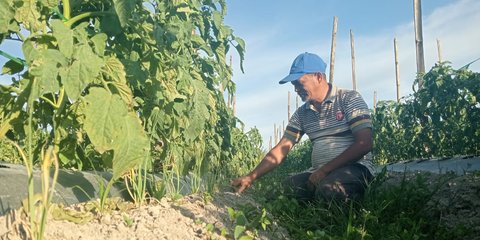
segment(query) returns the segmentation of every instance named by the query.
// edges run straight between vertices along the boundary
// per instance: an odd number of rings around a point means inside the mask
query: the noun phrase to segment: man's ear
[[[314,73],[315,77],[319,83],[326,78],[324,76],[322,73],[315,73],[315,75]]]

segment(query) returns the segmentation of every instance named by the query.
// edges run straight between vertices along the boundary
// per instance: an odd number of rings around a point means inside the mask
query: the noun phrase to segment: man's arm
[[[354,143],[338,156],[318,169],[310,176],[309,181],[312,183],[317,183],[332,171],[348,164],[356,162],[362,158],[366,154],[372,150],[373,144],[372,132],[371,128],[364,128],[355,133],[354,134]]]
[[[282,162],[294,145],[294,142],[284,137],[280,141],[277,145],[270,150],[262,160],[256,167],[255,169],[245,176],[234,179],[231,183],[232,186],[237,188],[236,192],[241,193],[252,184],[254,180],[260,177],[269,172],[279,165]]]

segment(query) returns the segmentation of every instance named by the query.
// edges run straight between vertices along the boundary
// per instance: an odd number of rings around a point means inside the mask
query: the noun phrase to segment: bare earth
[[[55,220],[51,215],[45,233],[45,239],[58,240],[126,239],[233,239],[235,224],[229,215],[227,210],[228,206],[235,210],[240,210],[234,206],[249,204],[259,206],[252,199],[245,195],[239,195],[234,193],[225,192],[215,194],[210,197],[202,197],[198,195],[191,195],[175,201],[170,200],[166,198],[137,208],[133,204],[120,201],[110,201],[110,208],[115,209],[105,213],[85,214],[90,211],[95,203],[78,204],[67,208],[68,215],[74,220],[87,222],[79,224],[64,220]],[[0,239],[25,239],[18,232],[18,227],[22,224],[20,214],[18,210],[15,217],[0,217]],[[272,223],[268,232],[262,231],[252,232],[248,231],[247,234],[258,239],[289,239],[288,234],[275,223]]]
[[[250,196],[225,192],[221,192],[208,197],[193,195],[174,201],[164,198],[160,201],[152,202],[146,206],[134,207],[133,204],[120,201],[109,201],[109,210],[103,213],[92,211],[98,204],[91,202],[68,207],[60,211],[53,210],[49,218],[45,234],[45,239],[77,240],[110,239],[233,239],[235,225],[228,213],[227,208],[232,207],[235,211],[240,209],[236,206],[248,204],[259,207]],[[441,217],[444,225],[452,227],[458,224],[464,225],[480,235],[480,175],[458,176],[449,180],[442,186],[429,203],[430,208],[442,211]],[[25,239],[17,230],[24,227],[22,213],[18,211],[13,215],[0,217],[0,239]],[[274,221],[266,231],[247,232],[256,239],[289,239],[288,233]],[[403,174],[390,174],[388,182],[398,182],[403,178]],[[73,221],[85,223],[76,223],[65,220],[55,220],[52,215],[62,219],[69,218]],[[429,175],[430,180],[438,179],[438,175]],[[407,179],[413,179],[415,174],[407,174]]]

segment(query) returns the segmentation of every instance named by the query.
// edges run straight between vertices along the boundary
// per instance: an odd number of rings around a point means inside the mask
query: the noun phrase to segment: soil
[[[251,196],[244,194],[240,195],[229,192],[221,192],[210,195],[191,195],[175,200],[164,198],[159,201],[154,201],[145,206],[135,207],[133,204],[113,199],[107,203],[107,211],[102,213],[92,210],[99,204],[95,202],[84,203],[66,207],[54,207],[50,214],[45,233],[45,239],[79,240],[106,239],[233,239],[235,225],[228,213],[228,207],[238,210],[238,206],[248,204],[261,209]],[[480,174],[475,174],[450,177],[439,189],[427,205],[441,214],[442,222],[445,226],[453,228],[461,224],[468,229],[472,229],[476,235],[472,235],[473,239],[480,237]],[[0,239],[25,239],[25,218],[20,209],[11,214],[0,217]],[[266,231],[258,230],[247,234],[257,239],[290,239],[288,233],[274,221]],[[389,174],[387,183],[399,183],[405,176],[407,180],[415,178],[417,172],[406,174]],[[429,182],[434,183],[442,176],[428,173]],[[69,217],[70,221],[64,220]]]
[[[227,209],[231,208],[238,211],[240,206],[246,205],[261,208],[248,194],[238,194],[230,192],[221,192],[211,195],[191,195],[175,200],[163,198],[159,201],[153,201],[144,206],[136,207],[131,203],[112,198],[107,204],[106,210],[101,213],[95,210],[98,206],[98,202],[84,203],[66,207],[54,205],[53,210],[49,217],[45,233],[45,239],[54,240],[75,240],[122,239],[233,239],[234,233],[232,232],[236,225],[230,216]],[[25,239],[25,217],[19,209],[8,216],[0,217],[0,239]],[[248,231],[244,234],[260,239],[289,239],[288,233],[275,222],[269,225],[269,232],[260,230],[254,232]]]

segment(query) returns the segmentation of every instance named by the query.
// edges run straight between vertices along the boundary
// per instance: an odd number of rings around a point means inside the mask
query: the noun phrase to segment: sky
[[[334,15],[338,18],[337,26],[334,83],[340,88],[352,88],[352,71],[350,47],[350,29],[354,34],[357,89],[371,108],[373,107],[373,95],[376,90],[378,101],[396,99],[393,39],[397,37],[400,75],[400,92],[403,97],[412,93],[412,84],[416,74],[416,60],[413,18],[413,0],[390,1],[380,0],[358,1],[316,0],[281,1],[265,0],[227,0],[227,15],[223,21],[234,30],[234,34],[244,39],[246,44],[244,67],[244,74],[239,67],[239,55],[232,51],[234,73],[233,80],[236,84],[236,115],[245,125],[245,130],[257,127],[263,137],[265,147],[269,147],[269,140],[273,133],[274,124],[282,126],[288,124],[288,92],[291,92],[291,114],[295,105],[295,95],[292,84],[279,85],[278,81],[288,74],[293,59],[302,52],[313,52],[322,57],[328,65],[330,61],[331,39]],[[437,48],[437,38],[440,42],[443,60],[450,61],[454,68],[459,68],[480,57],[480,0],[422,0],[423,37],[424,41],[425,63],[427,72],[438,61]],[[5,41],[0,48],[9,52],[21,52],[20,45],[10,41]],[[480,60],[469,67],[474,71],[480,72]],[[8,83],[7,76],[0,76],[0,83]],[[0,66],[7,60],[0,56]]]
[[[337,16],[336,48],[334,70],[334,84],[342,88],[352,88],[352,69],[350,39],[350,29],[354,37],[355,69],[357,88],[371,109],[373,106],[374,92],[377,91],[377,101],[396,100],[396,83],[393,38],[397,39],[400,76],[400,95],[405,96],[413,93],[412,86],[416,73],[415,36],[413,18],[413,0],[391,1],[377,0],[361,1],[313,0],[285,1],[261,0],[227,0],[227,15],[224,22],[234,30],[234,34],[244,39],[246,43],[244,74],[239,67],[239,55],[231,50],[234,72],[233,80],[236,84],[236,115],[246,126],[245,130],[255,127],[259,129],[264,141],[264,147],[269,147],[269,140],[273,135],[274,124],[280,126],[288,124],[288,92],[291,92],[291,114],[294,110],[296,95],[291,84],[279,85],[278,81],[288,74],[292,62],[297,55],[303,52],[312,52],[318,54],[329,65],[332,38],[333,18]],[[426,72],[438,61],[437,38],[440,42],[442,59],[450,62],[454,68],[459,68],[480,57],[480,0],[422,0],[423,38]],[[480,60],[469,67],[476,72],[480,72]],[[327,66],[327,78],[330,73]]]

